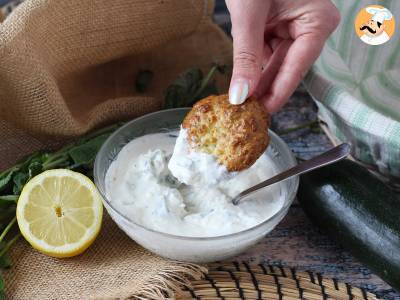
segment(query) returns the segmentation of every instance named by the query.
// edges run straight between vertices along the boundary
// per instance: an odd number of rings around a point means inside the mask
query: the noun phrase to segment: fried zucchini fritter
[[[268,130],[270,117],[262,104],[253,97],[249,98],[242,105],[233,105],[229,103],[228,95],[221,95],[219,96],[210,96],[197,102],[185,118],[182,125],[187,131],[189,144],[194,149],[198,151],[214,155],[219,163],[225,166],[229,172],[240,171],[249,168],[260,156],[267,148],[269,141]]]

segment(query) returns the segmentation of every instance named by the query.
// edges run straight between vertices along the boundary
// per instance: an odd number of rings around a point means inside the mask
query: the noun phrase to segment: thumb
[[[264,46],[264,32],[270,1],[261,0],[243,1],[232,0],[234,1],[226,1],[231,15],[233,44],[233,70],[229,92],[229,100],[231,104],[241,104],[255,91],[261,76]]]

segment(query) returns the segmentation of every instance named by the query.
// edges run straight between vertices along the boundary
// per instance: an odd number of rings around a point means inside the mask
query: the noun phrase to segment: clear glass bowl
[[[104,205],[109,214],[119,227],[130,237],[145,248],[161,256],[176,260],[202,263],[223,260],[236,255],[258,242],[278,224],[287,213],[289,208],[295,197],[299,181],[297,177],[282,182],[281,194],[283,192],[284,204],[278,212],[263,222],[251,228],[232,234],[214,237],[186,237],[169,234],[149,229],[127,218],[116,209],[106,196],[105,185],[105,176],[110,165],[116,158],[121,149],[133,139],[148,134],[178,130],[183,119],[189,110],[187,108],[158,111],[138,118],[126,124],[110,136],[101,148],[96,158],[94,166],[94,181],[103,197]],[[270,144],[266,153],[275,161],[278,173],[296,164],[296,160],[286,144],[277,135],[270,131]]]

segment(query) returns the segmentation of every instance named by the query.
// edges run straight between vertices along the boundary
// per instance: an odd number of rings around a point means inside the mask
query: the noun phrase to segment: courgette
[[[344,160],[301,176],[298,198],[306,213],[312,221],[348,250],[357,258],[398,291],[400,290],[400,199],[399,194],[392,190],[366,169],[356,163],[349,160]]]

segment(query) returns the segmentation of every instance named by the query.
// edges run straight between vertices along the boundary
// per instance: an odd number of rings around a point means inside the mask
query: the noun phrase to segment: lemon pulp
[[[100,195],[91,180],[87,177],[79,173],[64,169],[56,169],[43,172],[30,180],[23,188],[17,206],[17,221],[22,234],[31,245],[38,250],[48,255],[58,257],[68,257],[80,254],[92,244],[99,232],[101,225],[103,209]]]

